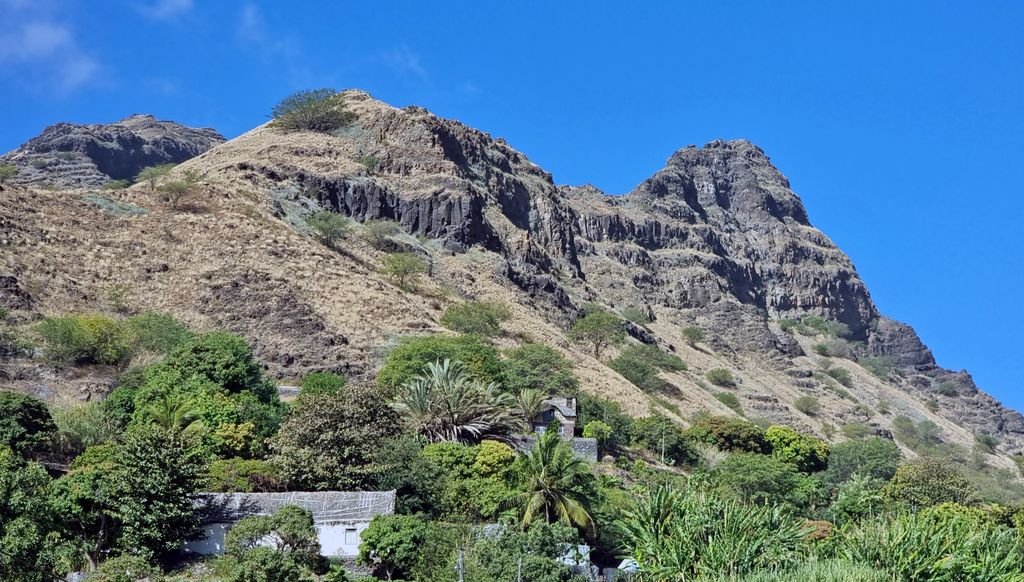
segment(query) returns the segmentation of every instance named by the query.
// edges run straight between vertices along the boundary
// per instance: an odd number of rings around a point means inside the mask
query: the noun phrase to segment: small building
[[[558,421],[560,428],[559,433],[563,438],[570,439],[574,437],[577,416],[576,407],[577,402],[575,397],[549,397],[543,401],[542,411],[531,421],[533,432],[540,434],[545,432],[553,421]]]
[[[186,543],[183,549],[187,553],[203,555],[223,555],[226,532],[236,523],[245,517],[274,514],[280,508],[289,505],[298,506],[311,512],[318,535],[322,556],[347,560],[357,557],[361,534],[375,516],[393,514],[395,510],[396,491],[370,492],[328,492],[240,493],[202,493],[195,496],[195,502],[203,516],[203,538]]]

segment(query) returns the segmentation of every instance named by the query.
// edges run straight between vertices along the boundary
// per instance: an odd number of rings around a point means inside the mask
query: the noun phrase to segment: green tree
[[[7,448],[0,446],[0,575],[3,579],[21,582],[48,582],[53,579],[55,540],[51,534],[52,513],[47,502],[47,491],[50,479],[43,467],[36,463],[26,461]]]
[[[524,427],[522,422],[512,413],[513,399],[507,394],[499,392],[495,384],[482,384],[472,379],[461,364],[446,360],[427,364],[422,374],[400,386],[395,399],[395,408],[403,416],[413,432],[420,434],[430,442],[451,441],[475,444],[484,438],[505,438]]]
[[[401,432],[399,418],[388,404],[388,399],[378,391],[364,387],[349,386],[335,395],[314,395],[302,398],[291,412],[272,441],[273,461],[278,468],[281,478],[294,490],[356,490],[373,488],[382,477],[387,467],[378,462],[378,452],[384,444]]]
[[[307,223],[313,230],[316,237],[321,243],[330,248],[335,248],[336,244],[345,237],[351,227],[351,220],[335,212],[323,210],[312,215],[307,218]]]
[[[855,474],[848,480],[842,483],[837,489],[834,501],[828,511],[829,517],[838,524],[854,521],[879,514],[886,500],[880,491],[886,482],[879,479]]]
[[[458,333],[473,334],[485,337],[494,337],[501,334],[501,323],[511,318],[511,311],[504,304],[482,301],[467,301],[467,302],[451,306],[443,314],[440,321],[443,326]]]
[[[663,464],[693,466],[699,461],[699,456],[693,445],[686,437],[686,433],[676,424],[666,417],[658,415],[650,417],[638,419],[634,422],[633,433],[634,442],[658,456]]]
[[[682,335],[684,339],[691,347],[702,341],[704,338],[704,333],[700,328],[690,325],[692,326],[687,326],[682,329]]]
[[[175,348],[192,339],[196,335],[171,315],[153,312],[146,312],[125,319],[124,323],[131,336],[134,347],[138,350],[143,350],[160,354],[168,354]]]
[[[531,425],[543,411],[546,405],[547,395],[539,389],[527,388],[518,392],[515,397],[515,405],[525,425]]]
[[[390,220],[368,220],[363,223],[364,231],[364,235],[368,243],[374,248],[378,250],[385,250],[388,246],[392,237],[396,236],[401,232],[401,228],[398,223]]]
[[[611,426],[599,420],[594,420],[589,422],[585,425],[582,433],[584,438],[594,438],[597,442],[598,446],[601,451],[605,450],[608,439],[612,436],[613,430]]]
[[[765,439],[771,446],[773,455],[781,461],[791,464],[801,472],[810,473],[824,470],[828,464],[829,456],[829,447],[827,443],[813,436],[799,433],[790,427],[774,425],[765,430]]]
[[[526,388],[539,390],[547,395],[573,395],[578,392],[579,382],[574,373],[574,364],[555,349],[542,344],[528,343],[506,351],[502,380],[503,388],[515,394]]]
[[[190,497],[198,488],[205,465],[205,455],[195,438],[185,432],[153,426],[136,428],[126,433],[118,448],[117,469],[112,477],[111,494],[115,500],[114,513],[123,526],[118,545],[126,551],[148,551],[159,557],[176,551],[184,541],[197,532],[199,520]]]
[[[429,266],[425,260],[416,255],[409,253],[393,253],[383,257],[380,272],[394,282],[396,286],[405,291],[409,291],[414,288],[421,275],[428,272]]]
[[[331,372],[311,372],[303,377],[300,383],[300,395],[328,394],[331,395],[336,394],[345,387],[347,381],[344,376]]]
[[[111,549],[120,533],[120,522],[116,514],[117,499],[114,495],[115,477],[118,466],[116,447],[110,444],[93,446],[74,461],[68,473],[51,483],[50,502],[55,515],[59,516],[64,532],[71,537],[87,561],[89,570],[95,570],[102,556]]]
[[[479,537],[466,552],[465,560],[466,578],[472,581],[510,581],[521,580],[533,582],[563,582],[580,580],[562,560],[567,556],[571,556],[574,549],[580,542],[578,533],[571,527],[561,524],[549,524],[537,521],[533,523],[523,531],[506,527],[494,533]]]
[[[526,528],[536,517],[542,517],[547,522],[560,522],[590,531],[594,524],[588,505],[587,492],[592,486],[593,476],[586,462],[575,456],[568,444],[552,430],[540,435],[534,448],[522,458],[516,470],[518,481],[523,492],[512,497],[508,503],[519,509],[522,524]]]
[[[311,131],[327,133],[346,125],[355,119],[355,115],[346,109],[341,95],[335,89],[326,89],[305,90],[296,92],[283,99],[275,105],[271,112],[272,121],[270,126],[286,131]]]
[[[261,547],[251,549],[243,554],[237,559],[233,569],[226,578],[226,582],[307,582],[310,578],[307,571],[294,561],[286,558],[272,548]]]
[[[161,185],[156,189],[166,196],[171,209],[176,210],[184,197],[188,195],[191,190],[191,186],[186,182],[178,180],[172,180]]]
[[[428,522],[420,515],[381,515],[373,518],[368,527],[361,535],[361,542],[359,548],[359,563],[370,567],[389,580],[408,577],[420,559],[421,548],[428,538]]]
[[[850,480],[855,474],[865,477],[885,481],[890,480],[896,472],[902,457],[899,447],[892,441],[878,437],[872,437],[862,440],[853,440],[840,443],[831,446],[827,469],[821,476],[825,483],[836,486]]]
[[[882,491],[888,500],[903,503],[915,510],[945,502],[957,503],[966,505],[977,501],[977,493],[970,481],[948,462],[940,459],[926,459],[901,465]]]
[[[0,448],[6,447],[23,456],[28,456],[42,452],[51,444],[57,433],[57,428],[51,415],[45,404],[37,398],[0,389]]]
[[[320,545],[312,514],[308,510],[292,505],[286,505],[277,510],[272,516],[250,516],[241,520],[232,527],[225,537],[225,550],[228,555],[242,557],[247,553],[270,542],[272,548],[278,555],[278,559],[291,561],[303,567],[311,569],[316,567],[320,559]]]
[[[271,492],[283,489],[274,466],[266,460],[252,459],[231,458],[213,460],[208,467],[208,471],[204,478],[203,490],[207,491],[220,492]]]
[[[570,330],[569,338],[578,343],[587,344],[592,347],[594,357],[598,359],[605,348],[619,344],[625,339],[625,330],[620,319],[616,316],[606,311],[595,311],[584,316],[575,323]]]
[[[705,373],[705,378],[713,384],[723,387],[735,387],[737,384],[735,377],[730,370],[722,368],[716,368],[710,370]]]
[[[497,382],[502,378],[502,364],[495,348],[479,337],[467,335],[452,336],[433,335],[401,339],[395,348],[390,351],[377,377],[377,383],[385,388],[395,389],[421,373],[427,364],[448,359],[462,364],[475,381],[484,383]]]
[[[762,505],[788,506],[794,508],[802,508],[808,506],[817,497],[817,480],[803,475],[792,465],[779,460],[774,457],[752,453],[734,453],[724,460],[720,466],[719,479],[722,484],[744,502]]]
[[[133,348],[131,332],[120,321],[105,315],[92,314],[45,318],[36,328],[43,339],[45,347],[44,354],[49,361],[56,364],[84,363],[107,364],[120,364],[131,354]]]
[[[0,165],[0,184],[6,183],[16,176],[18,172],[17,167],[9,164]]]
[[[593,420],[599,420],[611,426],[611,433],[605,444],[608,450],[616,450],[629,443],[633,436],[634,419],[625,413],[619,403],[582,393],[578,396],[577,407],[577,426],[585,426]]]
[[[766,454],[771,452],[771,447],[765,439],[764,430],[758,426],[746,420],[728,417],[716,416],[703,416],[696,419],[691,427],[686,432],[687,437],[696,442],[701,442],[715,447],[720,450],[730,452],[734,451],[759,453]]]
[[[171,170],[175,167],[175,164],[161,164],[144,168],[135,178],[135,182],[148,182],[150,192],[155,192],[157,181],[169,174]]]

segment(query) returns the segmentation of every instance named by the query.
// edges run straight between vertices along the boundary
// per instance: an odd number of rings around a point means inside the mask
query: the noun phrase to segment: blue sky
[[[264,2],[177,0],[78,2],[67,0],[0,0],[0,150],[10,150],[54,121],[109,122],[137,112],[218,129],[230,138],[264,121],[271,104],[293,90],[316,87],[361,88],[395,105],[417,104],[502,137],[565,183],[592,183],[610,193],[624,193],[659,168],[674,149],[719,138],[747,138],[759,144],[788,177],[807,205],[812,221],[850,254],[884,313],[914,325],[945,367],[970,369],[982,388],[1020,410],[1024,405],[1018,368],[1024,346],[1024,273],[1020,255],[1024,247],[1024,49],[1024,2],[650,2],[640,9],[621,2],[448,2],[441,7],[422,2]]]

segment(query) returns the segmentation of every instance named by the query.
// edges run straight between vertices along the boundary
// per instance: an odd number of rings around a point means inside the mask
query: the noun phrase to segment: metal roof
[[[378,515],[394,514],[397,492],[389,491],[344,492],[340,491],[261,493],[199,493],[194,498],[194,502],[203,514],[205,523],[233,523],[245,517],[260,515],[271,515],[284,506],[295,505],[311,512],[315,523],[355,522],[368,521]]]

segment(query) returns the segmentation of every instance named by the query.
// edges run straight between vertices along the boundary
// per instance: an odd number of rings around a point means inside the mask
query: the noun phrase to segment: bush
[[[569,336],[574,342],[592,345],[594,358],[599,359],[602,352],[606,347],[620,344],[625,338],[625,330],[619,318],[613,314],[600,310],[586,314],[575,322],[569,332]]]
[[[225,578],[225,582],[305,582],[310,579],[302,567],[292,560],[271,548],[259,547],[248,551],[234,561],[234,566],[229,576]]]
[[[829,445],[814,436],[802,434],[789,427],[776,425],[768,428],[765,432],[765,439],[771,446],[773,456],[784,462],[791,464],[800,471],[806,473],[821,471],[828,465],[830,452]]]
[[[715,394],[715,398],[721,403],[731,409],[739,415],[743,415],[743,409],[736,395],[726,392],[719,392]]]
[[[362,533],[358,560],[361,565],[368,566],[391,581],[397,576],[404,578],[412,574],[413,569],[421,558],[420,551],[428,536],[428,523],[422,516],[391,515],[381,515],[373,518],[366,530]]]
[[[925,405],[928,410],[933,413],[937,413],[939,409],[939,402],[934,399],[929,399],[925,401]]]
[[[502,377],[502,387],[510,393],[517,394],[526,389],[536,389],[547,395],[575,395],[579,388],[579,382],[573,373],[574,365],[557,350],[545,345],[528,343],[506,351]]]
[[[588,394],[580,393],[577,403],[577,426],[585,426],[591,422],[598,421],[608,424],[611,428],[610,435],[606,438],[605,446],[607,450],[616,450],[629,443],[633,436],[635,420],[625,413],[618,403]]]
[[[687,437],[694,441],[711,445],[723,451],[742,451],[766,454],[771,452],[771,447],[765,439],[764,429],[748,421],[736,418],[716,416],[706,416],[696,419],[693,425],[686,432]]]
[[[979,434],[975,436],[975,443],[979,449],[988,454],[995,454],[995,450],[999,443],[999,439],[993,435],[987,434]]]
[[[948,381],[944,381],[937,384],[936,390],[939,394],[950,397],[955,397],[958,393],[956,386],[952,382]]]
[[[651,322],[651,319],[647,311],[638,307],[629,306],[622,309],[619,312],[624,319],[642,326]]]
[[[653,366],[642,360],[634,358],[619,356],[608,362],[608,366],[639,388],[651,392],[663,390],[669,385],[660,378],[658,370]]]
[[[337,243],[345,237],[351,227],[351,220],[335,212],[326,210],[322,210],[306,218],[306,222],[312,229],[316,237],[321,243],[330,248],[334,248]]]
[[[320,558],[320,546],[317,533],[311,512],[295,505],[286,505],[277,510],[273,515],[262,515],[246,517],[236,523],[225,535],[225,554],[241,557],[263,545],[270,542],[279,559],[290,560],[297,564],[309,568],[315,567]]]
[[[841,431],[844,436],[849,439],[862,439],[874,434],[873,429],[867,425],[862,423],[850,423],[842,426]]]
[[[499,381],[503,373],[502,364],[495,348],[477,336],[463,335],[453,337],[437,335],[402,339],[388,355],[376,379],[379,385],[386,388],[398,387],[422,373],[427,364],[447,360],[461,363],[474,379],[484,384]]]
[[[866,357],[857,359],[857,363],[881,380],[887,380],[895,368],[895,359],[889,356],[880,356],[878,357]]]
[[[676,424],[664,416],[653,416],[636,420],[633,427],[634,443],[641,446],[660,457],[663,463],[672,465],[695,466],[700,460],[699,453],[688,439],[685,432]]]
[[[269,492],[281,490],[282,486],[273,465],[264,460],[231,458],[214,460],[209,466],[204,485],[206,491],[231,493],[236,492]]]
[[[409,253],[394,253],[386,256],[382,259],[381,274],[391,279],[393,283],[401,289],[407,291],[413,289],[421,275],[428,272],[429,266],[425,260],[416,255]]]
[[[45,344],[44,353],[48,360],[56,364],[86,363],[105,364],[119,364],[126,360],[132,350],[132,336],[119,321],[107,316],[96,314],[46,318],[36,327]]]
[[[182,199],[189,193],[191,188],[189,184],[185,183],[184,181],[174,180],[165,183],[159,186],[157,190],[166,195],[168,203],[172,209],[177,209]]]
[[[595,439],[600,450],[604,451],[606,447],[606,443],[612,434],[612,427],[608,424],[599,420],[594,420],[587,423],[584,427],[581,435],[586,438],[591,438]]]
[[[0,184],[4,184],[17,175],[18,169],[14,166],[9,164],[0,165]]]
[[[793,570],[778,572],[760,572],[747,577],[724,579],[720,582],[891,582],[890,578],[882,571],[873,568],[869,565],[840,560],[812,560],[802,563]]]
[[[285,131],[303,131],[330,132],[347,124],[355,119],[355,115],[345,110],[341,95],[333,89],[301,90],[290,95],[275,105],[271,112],[272,126]]]
[[[879,436],[871,436],[871,438],[858,441],[849,441],[832,446],[828,456],[828,467],[821,476],[821,480],[827,484],[836,486],[850,481],[855,473],[873,480],[889,481],[895,473],[903,456],[896,444]]]
[[[106,182],[101,185],[101,189],[106,190],[121,190],[129,187],[133,183],[129,180],[122,179],[118,180],[110,180]]]
[[[135,178],[136,182],[147,182],[151,192],[156,190],[156,184],[158,180],[167,175],[172,171],[176,164],[161,164],[163,165],[152,166],[144,168]]]
[[[347,380],[344,376],[330,372],[313,372],[304,376],[300,383],[300,394],[305,396],[308,395],[322,395],[320,394],[335,395],[346,385]]]
[[[898,416],[893,419],[893,428],[896,437],[907,446],[916,452],[925,452],[934,451],[942,442],[938,425],[931,420],[923,420],[916,424],[913,420],[905,416]]]
[[[852,376],[847,369],[839,367],[831,367],[826,372],[827,374],[844,386],[848,387],[852,387]]]
[[[687,370],[687,366],[678,356],[664,352],[654,345],[646,344],[635,344],[627,347],[621,351],[619,358],[624,358],[638,360],[652,366],[668,372],[675,372]]]
[[[696,344],[704,339],[704,332],[699,328],[695,326],[687,326],[682,329],[682,336],[689,346],[695,346]]]
[[[948,462],[936,459],[925,459],[917,462],[901,465],[883,491],[888,499],[905,504],[915,510],[945,502],[969,504],[976,500],[976,491],[968,480]]]
[[[363,224],[366,240],[372,247],[378,250],[384,250],[388,245],[391,237],[398,235],[402,231],[398,223],[390,220],[368,220]]]
[[[818,481],[800,473],[794,465],[782,461],[772,456],[750,453],[733,453],[721,463],[718,477],[720,482],[744,502],[762,505],[786,506],[799,509],[807,506],[817,495]]]
[[[810,416],[816,416],[820,411],[820,404],[817,398],[810,396],[801,396],[796,399],[793,404],[794,408],[803,413]]]
[[[737,385],[736,379],[730,370],[722,368],[716,368],[710,370],[705,373],[705,378],[713,384],[723,387],[731,388]]]
[[[112,441],[120,433],[119,428],[115,421],[109,417],[100,402],[90,402],[77,405],[53,407],[51,411],[57,430],[54,447],[54,451],[58,458],[69,461],[89,447]]]
[[[153,565],[143,556],[128,554],[124,554],[106,560],[100,564],[96,570],[85,577],[84,582],[135,582],[139,580],[148,579],[161,574],[160,568]]]
[[[134,349],[162,354],[169,353],[175,348],[196,336],[183,324],[170,315],[151,312],[147,312],[127,318],[124,323],[131,335]]]
[[[511,311],[504,305],[499,303],[480,301],[469,301],[464,303],[453,305],[445,311],[440,320],[441,324],[447,328],[458,333],[473,334],[485,337],[494,337],[501,334],[501,323],[511,318]]]
[[[0,389],[0,447],[6,447],[19,454],[26,456],[42,451],[49,446],[56,434],[57,428],[49,411],[42,401],[33,397]]]

